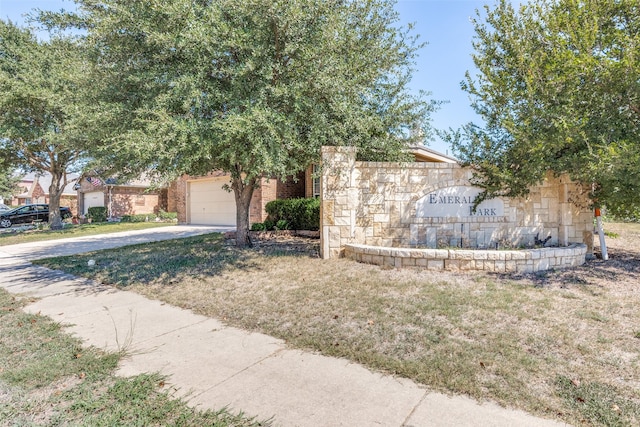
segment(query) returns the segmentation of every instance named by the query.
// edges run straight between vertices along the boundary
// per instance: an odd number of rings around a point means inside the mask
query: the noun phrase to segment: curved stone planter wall
[[[419,249],[380,247],[356,244],[346,244],[345,249],[345,256],[359,262],[383,266],[400,267],[419,267],[431,270],[480,270],[494,272],[516,272],[520,273],[541,271],[583,265],[588,247],[584,244],[575,244],[565,247],[517,250],[477,250],[455,249]]]
[[[428,248],[449,247],[487,248],[506,243],[513,247],[533,247],[537,239],[548,240],[550,246],[569,246],[570,242],[593,244],[593,215],[588,198],[588,189],[571,182],[567,176],[555,177],[550,173],[540,185],[531,187],[527,198],[501,198],[483,202],[474,213],[473,204],[480,189],[473,186],[473,169],[453,163],[397,163],[356,161],[356,147],[322,147],[321,210],[321,255],[325,259],[343,256],[345,244],[359,244],[383,247],[419,247]]]

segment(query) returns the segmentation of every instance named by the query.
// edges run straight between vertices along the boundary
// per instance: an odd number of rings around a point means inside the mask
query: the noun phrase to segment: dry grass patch
[[[0,288],[0,426],[196,426],[239,427],[257,427],[271,425],[239,414],[232,414],[223,409],[218,411],[201,411],[188,407],[183,400],[175,399],[172,392],[165,387],[165,378],[157,374],[145,374],[128,378],[116,377],[114,371],[122,354],[105,353],[93,347],[82,347],[80,340],[64,333],[61,325],[44,316],[28,314],[21,310],[28,300],[15,297]]]
[[[437,273],[411,269],[388,270],[343,260],[324,261],[307,255],[314,249],[295,256],[286,252],[287,244],[242,251],[225,245],[217,235],[102,252],[68,259],[46,260],[46,265],[78,273],[217,318],[244,329],[258,331],[285,339],[290,345],[356,361],[378,370],[411,378],[438,390],[494,400],[502,404],[580,425],[637,425],[640,421],[640,291],[640,225],[608,225],[620,238],[609,240],[611,261],[594,260],[581,268],[527,275]],[[89,256],[99,259],[99,268],[88,272],[85,266]]]

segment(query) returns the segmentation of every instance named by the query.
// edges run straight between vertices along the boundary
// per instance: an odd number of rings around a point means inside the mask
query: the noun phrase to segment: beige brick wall
[[[154,214],[158,212],[160,208],[160,200],[158,192],[146,192],[144,188],[126,187],[114,187],[111,196],[111,204],[106,205],[109,210],[111,216],[120,217],[124,215],[139,214]]]
[[[492,245],[533,246],[535,237],[542,239],[551,236],[549,244],[564,245],[571,243],[586,243],[590,252],[592,247],[592,214],[583,191],[567,180],[549,176],[542,185],[533,188],[526,199],[500,198],[500,215],[485,216],[471,215],[466,216],[434,217],[418,213],[417,203],[434,192],[455,187],[471,187],[472,171],[457,164],[441,163],[401,163],[355,162],[356,149],[349,147],[323,147],[322,156],[321,236],[323,257],[328,258],[342,255],[345,244],[360,244],[390,247],[424,247],[429,248],[464,247],[488,247]]]

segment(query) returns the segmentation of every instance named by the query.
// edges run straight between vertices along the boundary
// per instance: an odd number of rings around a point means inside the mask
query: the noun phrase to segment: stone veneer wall
[[[356,149],[352,147],[322,147],[321,219],[321,250],[323,258],[343,256],[347,244],[360,244],[384,247],[421,247],[425,248],[474,247],[490,247],[496,245],[533,246],[535,237],[542,239],[550,236],[549,245],[567,246],[571,243],[585,243],[588,252],[592,252],[593,238],[592,214],[587,199],[569,179],[548,177],[542,185],[532,188],[527,199],[500,198],[501,209],[496,212],[500,215],[482,216],[474,215],[450,217],[416,216],[418,202],[434,192],[454,187],[471,187],[472,170],[456,164],[442,163],[392,163],[356,161]]]
[[[513,250],[413,249],[376,247],[372,246],[348,244],[345,248],[345,257],[364,263],[398,268],[405,267],[419,267],[431,270],[482,270],[490,272],[515,272],[522,273],[542,271],[554,268],[563,268],[581,265],[585,262],[587,248],[586,244],[574,244],[567,247]]]

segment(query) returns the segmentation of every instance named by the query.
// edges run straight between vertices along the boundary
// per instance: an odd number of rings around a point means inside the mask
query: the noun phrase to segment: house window
[[[315,197],[320,197],[320,181],[321,183],[320,168],[315,163],[312,168],[312,196]]]

